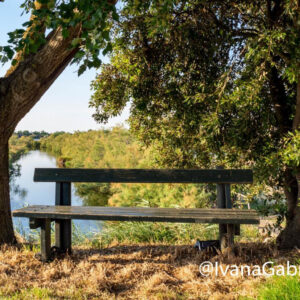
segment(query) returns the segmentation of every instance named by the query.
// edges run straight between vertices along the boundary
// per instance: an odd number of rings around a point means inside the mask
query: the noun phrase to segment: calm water
[[[21,166],[21,176],[15,178],[14,183],[11,189],[11,202],[12,210],[15,209],[30,205],[55,205],[55,183],[33,182],[34,168],[56,168],[56,158],[48,154],[37,150],[35,151],[31,151],[20,159],[17,163]],[[101,222],[82,220],[75,220],[74,223],[78,230],[85,233],[93,233],[98,232],[101,228]],[[26,236],[30,233],[28,218],[19,218],[13,217],[14,225],[22,231]],[[72,205],[82,206],[82,199],[76,195],[74,186],[72,186]],[[17,186],[17,191],[15,191]]]

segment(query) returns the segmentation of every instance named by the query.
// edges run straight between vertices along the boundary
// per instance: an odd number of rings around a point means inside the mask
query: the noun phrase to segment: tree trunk
[[[298,206],[300,201],[300,166],[296,166],[294,170],[294,175],[291,169],[285,178],[285,193],[287,200],[287,204],[288,208],[286,221],[287,223],[285,228],[280,234],[277,239],[277,242],[280,248],[291,248],[296,247],[300,248],[300,207]],[[300,124],[300,78],[297,83],[296,104],[296,109],[295,116],[293,122],[293,132],[299,130]]]
[[[287,200],[287,207],[286,226],[280,234],[277,239],[277,243],[279,248],[286,249],[296,247],[300,248],[300,207],[297,206],[299,197],[300,185],[300,173],[297,174],[297,179],[290,173],[286,177],[284,189]]]
[[[0,141],[0,244],[7,243],[11,244],[16,242],[13,229],[11,214],[10,202],[9,185],[9,175],[8,152],[8,140]]]
[[[56,79],[67,66],[78,50],[78,48],[69,49],[72,40],[80,35],[81,30],[78,26],[70,29],[68,38],[63,38],[61,28],[56,29],[48,35],[47,42],[37,53],[28,55],[6,74],[5,78],[0,78],[0,245],[4,243],[14,243],[16,241],[13,230],[10,206],[9,189],[8,150],[8,141],[20,120],[24,117],[39,100]]]

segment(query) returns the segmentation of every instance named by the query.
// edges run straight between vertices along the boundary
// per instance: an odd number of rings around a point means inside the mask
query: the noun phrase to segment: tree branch
[[[28,27],[24,33],[23,37],[24,39],[28,36],[29,36],[34,39],[33,34],[33,32],[37,30],[38,26],[41,28],[37,31],[44,36],[46,28],[45,28],[44,24],[44,20],[39,19],[32,13],[30,17],[30,21],[32,22],[32,25]],[[7,70],[6,75],[7,76],[15,70],[20,62],[24,59],[24,52],[25,48],[23,50],[19,51],[14,58],[17,62],[15,65],[11,65],[11,67]],[[49,3],[41,3],[38,1],[34,1],[34,6],[36,11],[44,8],[48,8],[50,4],[51,5],[56,1],[51,0],[47,2]]]
[[[36,103],[70,62],[78,50],[78,48],[70,48],[71,41],[80,35],[81,27],[77,26],[69,29],[69,34],[68,38],[63,38],[61,27],[50,34],[48,41],[36,54],[30,54],[17,66],[15,70],[6,77],[5,88],[7,93],[2,93],[5,97],[5,104],[1,106],[0,117],[1,131],[11,135],[18,123]]]

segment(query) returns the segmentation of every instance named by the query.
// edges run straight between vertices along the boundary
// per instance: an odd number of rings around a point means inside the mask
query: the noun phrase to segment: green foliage
[[[140,150],[139,145],[132,137],[127,130],[120,128],[115,128],[111,130],[104,130],[83,132],[67,133],[53,134],[48,137],[41,140],[41,148],[57,155],[71,158],[72,159],[66,162],[67,167],[80,168],[78,167],[93,168],[107,168],[111,167],[118,168],[123,167],[121,168],[137,167],[139,161],[142,157],[142,153]]]
[[[210,191],[205,189],[202,185],[165,184],[132,184],[128,185],[122,184],[118,184],[113,187],[112,191],[113,195],[109,198],[109,204],[113,206],[130,206],[161,207],[174,207],[197,208],[201,208],[210,207],[213,203],[216,195]]]
[[[283,187],[288,180],[290,188],[297,189],[295,173],[299,171],[299,134],[293,131],[293,120],[296,110],[296,85],[299,79],[299,29],[299,9],[295,1],[280,2],[276,1],[183,1],[171,1],[159,10],[155,2],[146,1],[146,5],[134,2],[124,7],[120,13],[122,21],[114,26],[113,50],[110,63],[102,66],[99,74],[92,84],[93,94],[90,105],[95,108],[94,118],[101,123],[121,112],[127,103],[131,102],[131,114],[129,120],[132,132],[146,146],[150,146],[157,166],[192,168],[213,168],[221,164],[228,168],[253,168],[256,185],[245,195],[257,197],[265,190],[269,200],[284,201]],[[281,205],[277,208],[282,212]]]
[[[297,130],[293,133],[289,133],[289,134],[285,140],[285,146],[281,152],[281,154],[285,163],[290,166],[300,166],[300,131],[298,130]]]

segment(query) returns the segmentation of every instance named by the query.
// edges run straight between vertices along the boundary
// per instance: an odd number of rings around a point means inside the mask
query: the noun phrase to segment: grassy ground
[[[146,226],[138,229],[143,230],[143,237],[148,236],[147,242],[141,242],[139,234],[129,231],[130,227],[123,229],[123,236],[116,235],[108,239],[105,235],[116,231],[104,231],[104,235],[91,240],[77,237],[77,243],[74,247],[72,255],[60,258],[48,263],[42,263],[34,257],[39,250],[38,246],[22,244],[18,247],[1,247],[0,252],[0,299],[206,299],[215,300],[238,299],[259,299],[263,300],[300,299],[299,277],[274,277],[270,278],[256,277],[251,277],[213,276],[203,277],[199,272],[199,265],[204,261],[219,262],[224,268],[230,264],[243,265],[261,265],[267,261],[272,261],[276,264],[285,264],[288,260],[294,264],[300,264],[300,251],[294,250],[289,252],[277,250],[273,242],[263,243],[254,226],[242,226],[242,234],[234,250],[233,256],[227,253],[209,252],[200,252],[193,248],[191,241],[184,244],[185,236],[181,232],[192,232],[192,228],[168,226],[156,229],[159,233],[149,234],[155,228]],[[177,234],[182,234],[182,240],[175,240],[175,244],[171,245],[172,238],[164,242],[157,242],[162,236],[159,232],[166,233],[166,229],[172,232],[165,235],[173,237],[172,230],[177,230]],[[198,235],[205,228],[200,226],[197,231]],[[216,233],[211,227],[212,236]],[[206,239],[212,237],[207,233]]]
[[[269,280],[264,284],[260,285],[258,288],[258,297],[256,297],[260,300],[278,300],[291,299],[295,300],[300,299],[300,285],[299,276],[294,277],[288,276],[284,277],[275,277]]]
[[[190,246],[146,245],[139,244],[127,246],[122,245],[109,247],[101,250],[93,249],[75,248],[71,256],[48,263],[41,263],[35,257],[34,251],[23,249],[7,248],[0,251],[0,296],[5,299],[136,299],[220,299],[226,297],[226,299],[234,299],[239,295],[252,294],[251,287],[253,279],[245,278],[233,279],[229,277],[211,278],[201,277],[198,270],[199,264],[205,260],[213,258],[209,255],[200,254]],[[258,257],[249,256],[246,261],[251,261],[259,259]],[[228,262],[225,257],[217,257],[221,261]],[[251,246],[257,249],[257,244]]]

